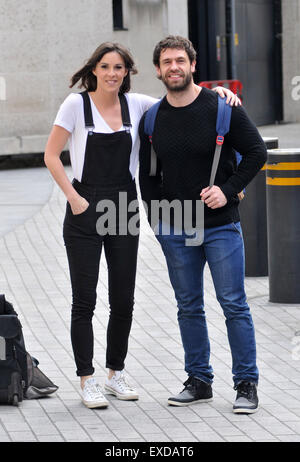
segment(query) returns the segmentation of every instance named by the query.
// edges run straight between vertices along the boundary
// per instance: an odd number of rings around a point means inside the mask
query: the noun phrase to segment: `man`
[[[167,92],[160,105],[156,118],[152,140],[152,144],[157,156],[157,170],[153,177],[149,175],[151,152],[149,140],[144,131],[144,115],[140,124],[140,183],[142,198],[147,206],[148,218],[153,228],[151,202],[165,199],[170,203],[176,199],[182,206],[182,216],[188,200],[192,203],[192,226],[197,230],[196,221],[197,200],[204,202],[204,239],[202,245],[187,245],[186,227],[179,233],[172,217],[168,232],[164,232],[164,218],[159,222],[157,236],[166,258],[170,278],[178,305],[178,319],[185,355],[185,367],[188,377],[183,390],[176,396],[169,398],[168,403],[175,406],[184,406],[199,402],[206,402],[212,399],[213,370],[210,364],[210,347],[205,317],[203,295],[203,272],[206,261],[211,271],[217,298],[225,314],[228,337],[232,355],[232,368],[234,387],[237,391],[233,412],[252,413],[258,409],[257,387],[258,381],[258,370],[256,364],[256,348],[254,328],[244,289],[244,254],[242,233],[239,221],[238,204],[238,195],[253,178],[266,161],[266,148],[257,130],[242,107],[233,107],[232,111],[230,131],[225,137],[214,185],[209,188],[209,182],[216,141],[217,94],[205,88],[201,88],[194,83],[192,77],[196,63],[196,53],[190,41],[179,36],[170,36],[158,43],[154,51],[153,60],[158,76],[166,86]],[[242,155],[242,160],[237,168],[234,149]]]

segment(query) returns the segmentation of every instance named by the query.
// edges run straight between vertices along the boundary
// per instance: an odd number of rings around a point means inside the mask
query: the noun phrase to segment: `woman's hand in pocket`
[[[85,212],[89,206],[89,202],[83,197],[79,195],[69,200],[70,205],[73,215],[77,215],[81,214]]]

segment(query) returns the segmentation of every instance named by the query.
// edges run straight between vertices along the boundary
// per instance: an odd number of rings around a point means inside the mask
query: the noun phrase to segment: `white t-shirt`
[[[81,181],[83,171],[86,143],[88,131],[85,126],[83,99],[79,93],[70,93],[61,105],[55,119],[54,124],[62,127],[71,133],[69,140],[69,148],[71,164],[74,178]],[[125,94],[127,99],[132,126],[131,130],[132,142],[132,150],[130,156],[130,161],[129,170],[134,179],[138,162],[139,146],[139,137],[138,133],[139,123],[142,116],[158,99],[146,95],[134,93]],[[95,127],[93,132],[106,133],[112,133],[114,132],[107,124],[97,109],[90,97],[93,118]],[[124,130],[123,125],[120,130]]]

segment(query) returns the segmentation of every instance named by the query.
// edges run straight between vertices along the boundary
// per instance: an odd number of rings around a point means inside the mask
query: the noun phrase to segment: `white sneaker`
[[[107,401],[102,393],[101,389],[99,385],[94,377],[92,377],[84,381],[84,388],[83,388],[81,393],[82,401],[88,408],[102,408],[107,407],[109,403]]]
[[[106,378],[105,383],[105,390],[110,394],[115,395],[118,399],[123,400],[135,400],[139,399],[138,393],[126,382],[125,376],[123,371],[115,371],[115,373],[111,379]]]

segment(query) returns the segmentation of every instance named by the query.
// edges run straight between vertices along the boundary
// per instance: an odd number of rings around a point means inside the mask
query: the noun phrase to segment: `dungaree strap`
[[[127,100],[124,94],[120,94],[119,96],[121,108],[122,119],[123,125],[125,128],[126,132],[130,133],[130,129],[132,126],[129,111]]]
[[[85,91],[80,93],[83,99],[84,107],[84,112],[85,124],[86,128],[91,129],[95,127],[94,125],[91,106],[90,98],[87,91]],[[130,132],[130,128],[132,127],[129,111],[127,100],[124,94],[120,94],[119,96],[121,108],[121,113],[123,126],[125,127],[126,132]]]
[[[95,127],[94,124],[93,120],[92,111],[91,107],[90,98],[87,91],[85,91],[80,93],[83,99],[84,107],[85,126],[89,129],[93,129]]]

